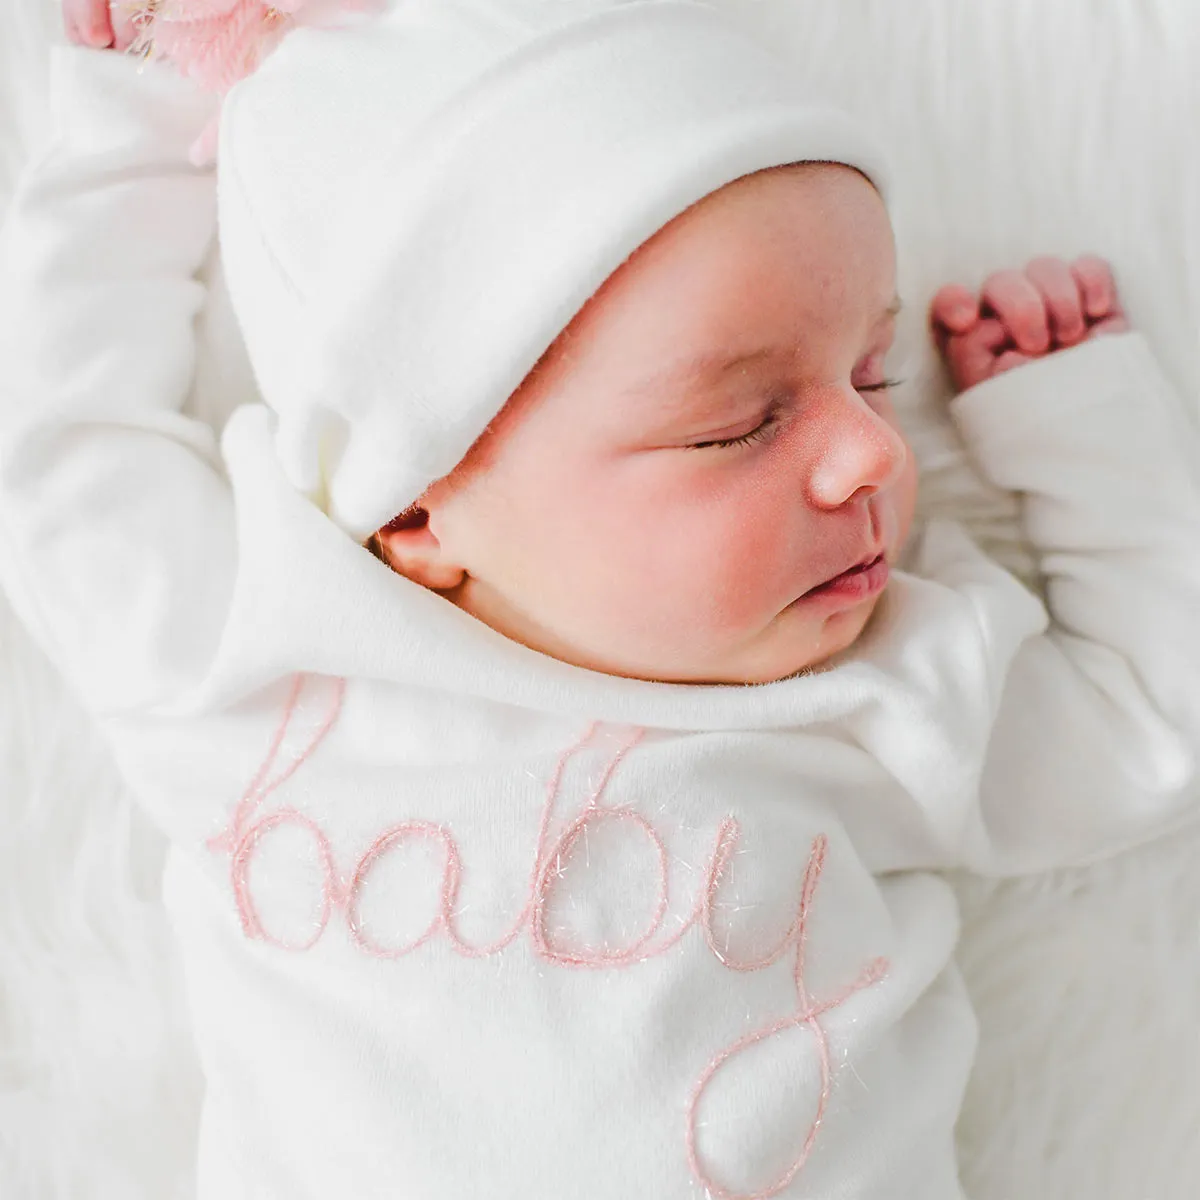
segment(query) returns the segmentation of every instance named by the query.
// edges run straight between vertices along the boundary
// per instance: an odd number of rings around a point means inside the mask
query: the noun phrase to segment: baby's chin
[[[827,669],[834,660],[852,648],[866,628],[880,599],[878,595],[866,599],[854,606],[817,619],[797,608],[786,609],[773,622],[753,663],[747,662],[742,678],[726,680],[731,683],[765,684]]]
[[[878,594],[848,608],[816,618],[811,613],[789,606],[754,637],[716,661],[708,664],[676,662],[660,664],[617,662],[602,655],[560,656],[573,663],[608,674],[660,683],[709,686],[738,686],[770,684],[832,667],[834,660],[852,648],[867,626],[879,600]]]
[[[678,655],[681,646],[661,657],[653,652],[632,659],[600,643],[585,644],[564,636],[551,636],[543,628],[522,629],[490,620],[483,621],[505,636],[541,654],[592,672],[642,681],[683,685],[738,686],[769,684],[822,669],[854,645],[866,627],[880,597],[874,596],[836,612],[815,614],[801,606],[789,605],[756,634],[723,653],[719,651],[706,663],[685,660],[689,654]],[[478,620],[485,620],[479,613],[469,613]]]

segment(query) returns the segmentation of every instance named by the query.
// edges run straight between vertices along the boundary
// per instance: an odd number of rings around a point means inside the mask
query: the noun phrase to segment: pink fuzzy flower
[[[133,52],[164,59],[203,88],[223,95],[242,79],[253,73],[289,31],[300,25],[332,24],[342,12],[364,12],[378,7],[381,0],[225,0],[148,0],[140,5],[134,19],[140,35]]]
[[[383,6],[386,0],[236,0],[133,0],[133,20],[139,36],[129,51],[142,57],[164,60],[201,87],[223,97],[241,80],[252,74],[290,31],[300,25],[334,25],[343,14],[371,12]],[[217,140],[217,120],[213,120],[192,148],[192,160],[200,165],[213,161]]]

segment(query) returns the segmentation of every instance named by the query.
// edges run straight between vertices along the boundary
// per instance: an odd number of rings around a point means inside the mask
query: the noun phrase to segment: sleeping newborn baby
[[[825,661],[857,640],[882,593],[912,518],[917,473],[888,395],[884,366],[898,311],[891,229],[880,195],[864,176],[848,166],[803,164],[759,171],[719,190],[671,222],[634,253],[587,303],[456,469],[378,537],[386,562],[516,641],[594,671],[672,682],[758,683],[781,679]]]
[[[6,363],[0,446],[5,587],[97,716],[131,785],[172,843],[165,881],[207,1087],[197,1167],[201,1200],[355,1198],[958,1199],[953,1130],[974,1048],[974,1018],[953,961],[958,915],[943,867],[1014,873],[1098,857],[1185,819],[1196,776],[1200,501],[1169,390],[1142,336],[1129,332],[1106,264],[1046,258],[933,299],[933,332],[960,390],[950,412],[984,473],[1022,495],[1025,532],[1040,555],[1039,595],[985,556],[957,522],[932,521],[908,542],[917,477],[884,370],[899,307],[884,165],[861,129],[795,92],[794,74],[701,3],[411,2],[327,28],[298,29],[227,98],[220,127],[217,206],[228,283],[265,401],[235,411],[220,437],[182,411],[192,377],[196,274],[213,233],[213,178],[186,158],[212,106],[164,67],[91,47],[58,57],[56,138],[25,176],[4,233],[2,272]],[[225,46],[218,23],[181,40],[166,5],[136,23],[182,69],[207,70]],[[73,0],[68,27],[86,31],[97,14]]]
[[[722,188],[676,219],[636,251],[574,319],[459,465],[376,537],[384,561],[516,641],[577,665],[613,674],[675,682],[756,683],[778,680],[821,664],[856,641],[873,612],[907,536],[915,507],[916,467],[893,406],[883,368],[899,308],[891,227],[879,194],[862,174],[844,165],[804,164],[761,171]],[[978,298],[953,285],[938,293],[933,308],[937,336],[962,390],[1031,359],[1124,327],[1108,266],[1089,256],[1071,265],[1049,258],[989,278]]]

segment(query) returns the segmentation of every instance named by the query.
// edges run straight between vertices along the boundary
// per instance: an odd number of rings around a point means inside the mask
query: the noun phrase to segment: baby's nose
[[[861,500],[891,487],[900,479],[910,452],[901,434],[882,416],[873,410],[857,392],[849,391],[830,399],[823,425],[821,447],[814,459],[809,480],[810,499],[815,505],[825,508],[837,508],[855,499]]]

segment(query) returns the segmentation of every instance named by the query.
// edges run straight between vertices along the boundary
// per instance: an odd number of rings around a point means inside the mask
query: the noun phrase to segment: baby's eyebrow
[[[698,383],[717,380],[728,373],[751,363],[779,356],[779,347],[765,346],[729,357],[725,351],[699,355],[666,368],[638,384],[635,390],[639,392],[650,391],[669,381],[683,381],[687,383]],[[902,302],[899,296],[895,296],[886,308],[882,310],[873,325],[876,329],[887,321],[896,317],[902,309]]]

